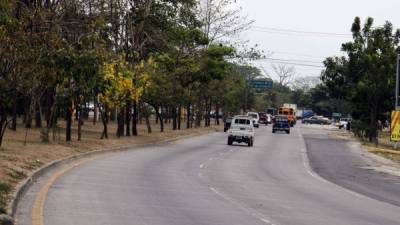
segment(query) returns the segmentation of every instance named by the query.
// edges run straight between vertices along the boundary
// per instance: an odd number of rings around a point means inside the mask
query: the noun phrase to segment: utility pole
[[[395,100],[395,111],[400,110],[399,103],[399,98],[400,90],[399,92],[400,84],[399,86],[400,78],[400,54],[397,55],[397,59],[396,66],[397,66],[396,71],[396,86],[395,95],[396,93]],[[398,147],[398,142],[396,141],[394,141],[394,149],[397,149]],[[393,129],[392,125],[390,125],[390,134],[392,138],[392,136]],[[393,123],[393,114],[392,112],[391,124]]]
[[[400,67],[399,69],[400,65],[400,53],[398,56],[397,54],[397,59],[396,66],[397,64],[396,80],[396,86],[395,95],[396,93],[395,102],[395,110],[399,110],[400,106],[399,108],[399,93],[400,95],[399,91],[400,85],[399,86],[400,78]]]

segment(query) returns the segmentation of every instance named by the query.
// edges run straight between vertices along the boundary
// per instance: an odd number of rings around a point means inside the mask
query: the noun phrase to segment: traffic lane
[[[343,224],[361,225],[368,224],[400,224],[399,208],[379,201],[350,192],[334,184],[325,181],[308,169],[305,154],[304,144],[300,135],[301,130],[297,127],[292,130],[292,135],[280,134],[271,134],[271,130],[266,130],[262,136],[258,132],[255,144],[255,148],[250,151],[244,151],[240,149],[235,150],[217,163],[210,163],[204,176],[207,181],[214,186],[217,191],[227,199],[235,203],[247,211],[260,216],[274,224],[300,224],[309,225],[330,224],[334,225]]]
[[[381,172],[376,171],[372,169],[370,162],[366,160],[362,153],[363,150],[351,141],[334,139],[330,138],[326,135],[317,135],[305,135],[305,140],[307,144],[311,165],[314,171],[316,172],[326,179],[344,187],[375,199],[393,204],[400,207],[400,177]]]
[[[44,220],[46,225],[117,224],[150,224],[154,225],[161,224],[239,224],[266,224],[255,217],[245,213],[241,209],[215,194],[214,190],[200,179],[202,163],[216,159],[230,152],[226,144],[226,134],[216,133],[209,135],[190,139],[142,151],[138,151],[119,153],[111,157],[93,161],[70,171],[59,179],[50,189],[45,206]]]
[[[86,173],[75,175],[66,180],[64,185],[55,189],[51,201],[46,203],[45,216],[45,224],[336,224],[398,224],[398,208],[368,198],[356,196],[341,189],[337,186],[317,179],[306,169],[302,156],[301,139],[296,131],[292,135],[280,134],[272,135],[270,128],[263,127],[257,130],[254,148],[226,145],[226,134],[215,134],[180,142],[175,146],[163,146],[159,149],[120,154],[113,159],[105,161],[104,165],[91,165]],[[80,173],[81,169],[71,171],[68,176],[72,173]],[[88,185],[82,177],[90,177]],[[77,190],[72,190],[75,185],[82,186]],[[66,208],[59,207],[63,203],[70,206]],[[56,193],[63,189],[64,194]],[[66,218],[61,217],[68,211]]]

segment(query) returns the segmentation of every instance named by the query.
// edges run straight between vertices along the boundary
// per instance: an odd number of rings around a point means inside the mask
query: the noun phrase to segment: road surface
[[[67,172],[54,183],[49,190],[43,210],[44,225],[269,225],[400,225],[400,208],[384,199],[373,198],[362,195],[326,180],[310,169],[303,136],[306,136],[307,146],[312,142],[312,135],[322,135],[324,131],[305,128],[299,125],[289,134],[272,134],[270,127],[260,127],[256,132],[254,147],[250,148],[243,145],[227,146],[226,133],[215,133],[138,150],[116,153],[88,162]],[[20,222],[29,225],[28,211],[19,210]]]

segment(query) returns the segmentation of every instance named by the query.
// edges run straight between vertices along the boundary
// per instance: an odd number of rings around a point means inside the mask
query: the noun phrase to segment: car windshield
[[[249,125],[250,124],[250,120],[246,119],[235,119],[235,124],[240,124]]]
[[[247,114],[253,118],[257,118],[257,114],[251,113],[252,114]]]

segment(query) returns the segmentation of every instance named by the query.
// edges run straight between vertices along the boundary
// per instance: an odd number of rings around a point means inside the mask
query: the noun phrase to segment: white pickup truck
[[[256,112],[248,112],[247,115],[248,117],[252,118],[253,122],[253,126],[257,128],[259,127],[259,120],[260,118],[258,113]]]
[[[242,143],[247,143],[249,147],[253,146],[254,140],[254,133],[253,120],[251,117],[245,116],[235,116],[232,120],[231,126],[228,132],[228,145],[232,145],[234,141],[235,142]]]

